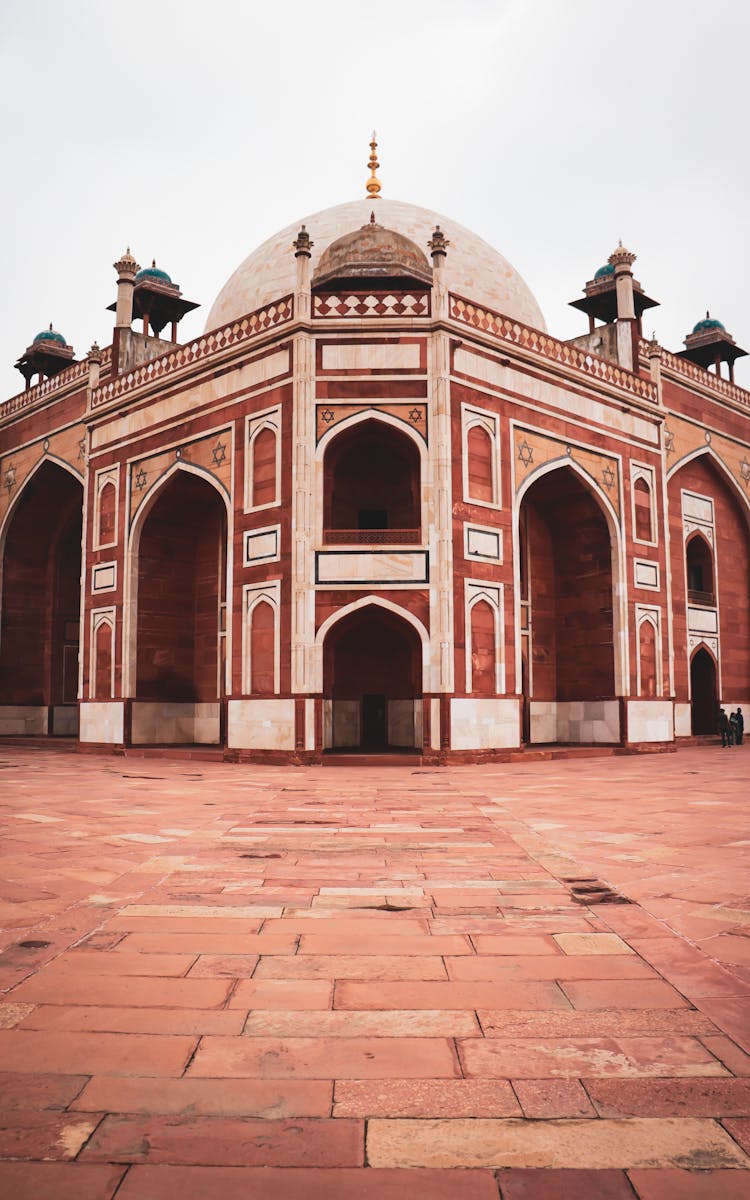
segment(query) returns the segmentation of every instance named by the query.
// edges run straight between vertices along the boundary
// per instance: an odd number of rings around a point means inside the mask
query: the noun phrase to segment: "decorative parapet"
[[[290,321],[294,312],[293,297],[289,295],[276,302],[197,338],[141,365],[131,371],[115,377],[91,393],[91,409],[99,408],[120,397],[124,394],[180,369],[193,365],[224,349],[250,340],[262,332]]]
[[[480,307],[458,296],[451,294],[449,312],[450,317],[489,334],[501,340],[521,347],[549,361],[556,362],[606,384],[622,389],[643,400],[654,404],[658,402],[657,389],[650,379],[632,373],[612,362],[555,339],[544,333],[509,318]]]
[[[368,294],[348,294],[329,293],[315,294],[313,298],[313,316],[317,318],[329,318],[408,317],[426,317],[430,315],[430,291],[402,292],[381,291]]]
[[[716,400],[727,400],[746,408],[750,407],[750,392],[733,383],[718,376],[687,359],[669,352],[661,348],[661,364],[662,372],[667,371],[681,376],[702,389],[714,394]],[[648,353],[648,342],[642,341],[640,345],[640,354],[645,357]]]
[[[88,359],[83,359],[51,377],[0,403],[0,422],[24,410],[34,408],[42,401],[56,397],[67,391],[76,390],[74,385],[87,383],[89,368]],[[111,347],[101,351],[101,368],[106,368],[111,360]]]

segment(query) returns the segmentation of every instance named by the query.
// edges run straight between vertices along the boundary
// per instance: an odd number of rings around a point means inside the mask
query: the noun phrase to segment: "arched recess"
[[[496,504],[496,496],[494,440],[491,432],[481,423],[477,422],[468,426],[466,433],[468,500],[489,504]]]
[[[619,740],[619,718],[616,697],[626,693],[629,684],[625,581],[621,530],[618,516],[609,499],[589,474],[570,457],[544,464],[524,482],[515,499],[514,544],[516,611],[516,687],[523,692],[529,712],[529,736],[531,741]]]
[[[157,481],[137,511],[130,534],[126,580],[125,624],[126,660],[125,694],[133,697],[133,741],[216,741],[219,727],[219,702],[229,689],[230,631],[227,616],[227,598],[231,575],[229,524],[231,518],[228,494],[210,473],[188,463],[178,462]],[[205,716],[210,723],[210,737],[206,732]]]
[[[422,699],[423,643],[413,622],[394,612],[395,606],[371,603],[349,606],[349,612],[335,614],[336,620],[329,624],[326,632],[319,631],[323,655],[324,745],[329,749],[364,747],[371,752],[396,747],[413,749],[422,745]]]
[[[97,545],[102,547],[114,544],[116,540],[116,503],[117,497],[115,484],[109,480],[104,483],[99,492],[97,519],[98,523],[97,534]]]
[[[250,460],[250,508],[270,507],[279,503],[279,480],[278,476],[279,458],[279,432],[272,424],[263,424],[254,430],[247,449]]]
[[[91,617],[91,641],[89,687],[89,698],[93,700],[108,701],[114,696],[114,677],[115,663],[114,650],[115,628],[115,610],[92,612]]]
[[[473,694],[487,696],[495,694],[497,689],[496,674],[496,632],[497,614],[485,598],[479,597],[470,605],[469,644],[467,656],[470,670],[467,690]]]
[[[638,695],[642,698],[653,698],[660,694],[659,679],[659,659],[660,649],[657,626],[654,620],[649,617],[643,617],[640,622],[638,628]]]
[[[688,597],[690,603],[712,607],[715,603],[715,580],[713,551],[706,537],[701,532],[695,532],[688,537],[685,546],[685,556]]]
[[[339,423],[321,438],[316,449],[316,495],[320,498],[318,524],[315,534],[318,541],[333,544],[395,543],[416,544],[421,541],[425,524],[423,505],[427,459],[425,441],[414,429],[389,414],[371,409],[356,414]]]
[[[83,488],[80,476],[69,464],[52,456],[44,456],[29,473],[8,511],[0,535],[2,559],[2,599],[0,611],[0,707],[16,711],[5,713],[19,733],[44,733],[71,734],[77,732],[78,662],[80,622]]]
[[[685,705],[691,697],[692,650],[699,641],[706,640],[716,657],[717,693],[727,705],[743,704],[750,693],[750,500],[718,454],[708,445],[684,457],[670,472],[668,479],[668,505],[670,528],[670,557],[674,622],[674,675],[676,702]],[[699,565],[702,558],[704,588],[692,587],[700,581],[694,572],[691,581],[689,568]]]
[[[643,542],[650,543],[654,541],[652,493],[649,483],[643,476],[638,476],[633,483],[634,521],[634,531],[636,539]]]
[[[271,695],[278,691],[278,664],[276,650],[276,625],[277,615],[275,607],[267,598],[262,597],[256,601],[248,612],[249,638],[249,685],[248,690],[251,695]]]
[[[694,649],[690,659],[690,682],[691,730],[694,735],[706,735],[716,733],[718,725],[718,708],[717,663],[710,649],[703,643]]]

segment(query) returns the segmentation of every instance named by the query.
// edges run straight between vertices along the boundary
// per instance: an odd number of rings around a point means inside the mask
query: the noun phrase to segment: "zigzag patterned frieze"
[[[74,383],[87,377],[89,366],[88,359],[83,359],[51,377],[0,403],[0,420],[33,406],[39,401],[61,392]],[[111,358],[111,348],[109,346],[101,352],[101,364],[104,368],[109,365]]]
[[[460,297],[450,294],[450,317],[508,342],[596,379],[627,391],[641,399],[656,404],[658,399],[656,386],[650,380],[628,371],[614,363],[557,340],[542,332],[478,306]]]
[[[247,341],[266,330],[290,321],[293,315],[293,297],[289,295],[271,304],[176,348],[159,357],[144,363],[131,371],[117,377],[92,392],[91,407],[98,408],[131,391],[182,368],[198,362],[225,348]]]
[[[704,388],[716,393],[718,397],[730,400],[746,407],[750,407],[750,393],[736,384],[720,377],[690,361],[660,348],[661,366],[686,378]],[[641,342],[640,351],[642,355],[647,355],[647,342]]]
[[[379,291],[365,295],[329,293],[316,294],[313,298],[313,315],[317,318],[359,318],[392,316],[397,317],[425,317],[430,315],[430,295],[428,291],[418,292],[401,292]]]

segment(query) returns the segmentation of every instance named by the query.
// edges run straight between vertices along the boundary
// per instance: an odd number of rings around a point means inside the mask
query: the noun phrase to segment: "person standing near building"
[[[738,739],[737,722],[736,713],[731,710],[729,717],[730,739],[730,745],[739,744]]]
[[[744,731],[744,719],[741,708],[738,705],[734,718],[735,740],[737,745],[741,745],[742,743]]]
[[[722,747],[732,746],[733,742],[733,732],[725,710],[721,707],[719,717],[719,730],[721,734],[722,743]]]

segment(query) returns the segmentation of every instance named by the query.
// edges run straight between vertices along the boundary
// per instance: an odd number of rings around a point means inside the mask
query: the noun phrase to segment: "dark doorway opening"
[[[369,748],[384,748],[387,744],[386,696],[382,694],[365,694],[362,698],[362,745]]]
[[[700,647],[693,656],[690,667],[692,732],[695,735],[716,733],[718,705],[717,698],[716,664],[708,651]]]

